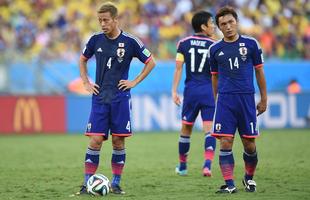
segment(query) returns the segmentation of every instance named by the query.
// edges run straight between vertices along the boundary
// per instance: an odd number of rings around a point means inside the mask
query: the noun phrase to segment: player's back
[[[207,87],[211,87],[211,79],[210,68],[207,56],[209,46],[214,43],[214,40],[202,35],[193,35],[183,39],[179,41],[177,48],[177,53],[183,55],[183,59],[186,67],[186,74],[185,87],[188,88]]]

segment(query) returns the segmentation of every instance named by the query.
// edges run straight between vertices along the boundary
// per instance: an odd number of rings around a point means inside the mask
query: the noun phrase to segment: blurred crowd
[[[192,33],[190,22],[193,12],[203,9],[209,11],[215,15],[216,11],[222,6],[227,5],[233,6],[238,10],[241,33],[253,36],[259,40],[267,58],[273,57],[283,59],[310,59],[310,0],[192,0],[118,0],[113,2],[118,5],[120,16],[120,24],[122,29],[138,36],[155,55],[159,59],[174,59],[176,50],[176,44],[179,39]],[[103,1],[95,0],[0,0],[0,60],[23,59],[40,59],[44,61],[51,59],[65,59],[69,61],[77,61],[85,43],[92,33],[101,31],[96,18],[96,10]],[[216,38],[222,38],[218,30]]]

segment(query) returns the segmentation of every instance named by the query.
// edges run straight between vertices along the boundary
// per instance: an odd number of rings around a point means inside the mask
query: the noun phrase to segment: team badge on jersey
[[[118,48],[117,51],[117,56],[118,58],[117,59],[119,63],[123,61],[123,58],[125,54],[125,49],[123,48]],[[119,44],[121,44],[120,42]]]
[[[215,125],[215,129],[218,133],[221,129],[221,124],[220,123],[216,123]]]
[[[118,47],[124,47],[124,43],[120,43],[119,42]]]
[[[88,123],[87,126],[87,132],[90,132],[91,130],[91,123]]]
[[[244,62],[247,58],[247,48],[245,47],[240,47],[239,50],[240,56],[241,54],[241,58]]]

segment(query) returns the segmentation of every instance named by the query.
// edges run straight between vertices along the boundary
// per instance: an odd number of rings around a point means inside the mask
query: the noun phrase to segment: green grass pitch
[[[202,177],[201,172],[203,161],[203,133],[195,132],[192,137],[188,168],[190,174],[184,178],[175,174],[174,169],[178,161],[177,147],[178,133],[174,132],[164,132],[137,134],[126,140],[127,152],[127,158],[122,181],[122,186],[126,193],[123,197],[110,194],[105,197],[95,197],[95,199],[157,200],[176,199],[180,200],[217,199],[236,199],[240,200],[247,199],[256,200],[285,199],[289,200],[298,199],[310,199],[310,129],[302,130],[262,130],[262,134],[257,140],[259,162],[255,178],[258,185],[256,193],[245,193],[241,183],[243,171],[242,149],[239,136],[235,140],[234,148],[235,166],[235,179],[239,192],[231,195],[214,193],[223,182],[218,163],[218,149],[217,147],[213,169],[213,174],[212,178]],[[0,136],[0,200],[17,200],[94,199],[89,196],[69,197],[78,190],[83,178],[84,155],[88,142],[88,138],[82,135],[40,135],[24,136]],[[111,169],[110,165],[111,155],[111,140],[104,143],[98,173],[102,173],[111,178]]]

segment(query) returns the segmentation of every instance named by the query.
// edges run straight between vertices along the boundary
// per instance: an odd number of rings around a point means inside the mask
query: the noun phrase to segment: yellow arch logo
[[[38,104],[35,98],[28,98],[30,99],[23,98],[19,98],[18,100],[17,98],[14,114],[14,131],[16,132],[20,132],[24,129],[31,129],[37,132],[41,131],[42,127],[41,116]]]

